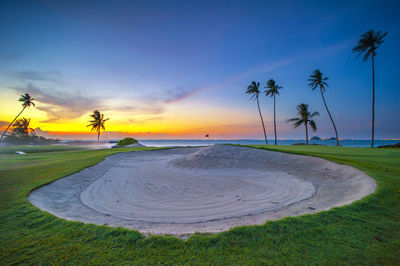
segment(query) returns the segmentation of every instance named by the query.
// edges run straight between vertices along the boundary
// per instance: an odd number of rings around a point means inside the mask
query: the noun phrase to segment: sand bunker
[[[236,226],[263,223],[267,220],[277,219],[286,216],[293,216],[325,210],[335,206],[341,206],[362,198],[374,191],[376,185],[373,179],[353,167],[337,164],[318,158],[241,147],[222,145],[214,145],[209,147],[191,148],[181,148],[116,154],[108,157],[102,162],[73,175],[63,178],[32,192],[28,199],[36,206],[62,218],[96,224],[127,227],[144,233],[184,235],[196,232],[220,232]]]

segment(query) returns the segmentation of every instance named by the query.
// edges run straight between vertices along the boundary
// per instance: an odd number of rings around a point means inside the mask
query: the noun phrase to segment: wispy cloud
[[[140,106],[142,105],[131,106],[127,105],[123,106],[106,106],[102,109],[106,111],[122,112],[127,113],[137,114],[156,115],[164,113],[165,109],[164,107],[157,104],[154,104],[150,106]]]
[[[106,98],[98,96],[88,96],[78,89],[71,89],[79,86],[68,81],[68,78],[61,73],[56,71],[43,72],[37,71],[22,71],[18,72],[7,73],[8,79],[15,85],[7,87],[20,93],[29,93],[36,99],[37,103],[36,108],[46,113],[47,119],[39,122],[44,123],[62,121],[79,118],[83,115],[96,109],[111,112],[122,112],[128,115],[145,115],[150,116],[140,121],[153,119],[153,116],[160,117],[165,111],[164,102],[159,100],[150,102],[138,102],[134,104],[129,103],[116,106],[114,100],[121,101],[121,98]]]
[[[190,90],[179,88],[175,89],[177,90],[171,90],[167,91],[167,96],[165,100],[164,99],[164,103],[173,103],[178,102],[187,98],[193,95],[202,89],[200,88]]]
[[[8,124],[11,122],[1,121],[0,121],[0,128],[8,126]]]
[[[218,89],[229,85],[238,80],[249,78],[255,75],[262,73],[266,73],[273,70],[292,64],[298,61],[305,60],[316,60],[330,56],[337,52],[348,48],[356,42],[357,38],[355,35],[355,37],[338,42],[318,49],[312,50],[307,51],[297,55],[295,55],[278,60],[264,63],[232,76],[225,79],[220,82],[215,84],[194,89],[191,90],[175,91],[173,95],[164,102],[168,103],[173,102],[177,102],[185,99],[201,91],[206,90]]]
[[[39,103],[36,108],[47,113],[48,119],[40,122],[54,122],[62,119],[64,120],[77,118],[86,113],[96,108],[100,105],[100,100],[93,97],[88,97],[84,96],[78,91],[73,92],[53,89],[48,89],[39,87],[30,83],[25,86],[19,87],[11,87],[19,93],[24,93],[26,92],[32,95]]]
[[[42,72],[44,71],[35,71],[29,70],[31,71],[23,71],[11,72],[10,75],[11,76],[19,80],[24,82],[25,81],[29,82],[34,81],[44,81],[51,82],[59,84],[64,83],[61,81],[65,78],[64,77],[60,72],[56,71]]]

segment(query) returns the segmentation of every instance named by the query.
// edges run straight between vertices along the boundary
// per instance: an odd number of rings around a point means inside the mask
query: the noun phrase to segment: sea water
[[[168,146],[201,146],[217,144],[230,144],[253,145],[259,144],[261,145],[265,144],[265,140],[244,139],[242,140],[139,140],[140,143],[147,146],[165,147]],[[371,140],[354,140],[346,139],[344,140],[340,140],[340,145],[344,146],[353,147],[370,147],[371,143]],[[378,146],[395,144],[400,142],[400,140],[374,140],[374,146],[377,147]],[[310,140],[308,144],[331,145],[336,145],[336,140]],[[291,145],[301,143],[305,143],[305,140],[278,140],[277,143],[279,145]],[[274,140],[269,140],[267,144],[274,144]]]

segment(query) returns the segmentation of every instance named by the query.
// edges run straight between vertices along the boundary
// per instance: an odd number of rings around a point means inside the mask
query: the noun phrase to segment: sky
[[[277,98],[277,125],[278,139],[304,138],[304,128],[295,128],[285,120],[296,117],[296,106],[301,103],[309,104],[311,111],[319,111],[320,116],[315,119],[318,129],[315,135],[332,138],[334,132],[318,91],[312,91],[307,85],[307,79],[314,69],[319,69],[329,78],[325,98],[338,128],[339,138],[369,139],[371,115],[371,61],[364,62],[351,51],[362,34],[369,30],[389,31],[385,41],[378,50],[375,62],[376,84],[376,137],[383,139],[400,138],[400,86],[396,78],[400,76],[400,36],[399,1],[196,1],[12,1],[5,0],[0,2],[0,127],[3,131],[7,125],[22,108],[18,99],[20,94],[27,92],[35,98],[36,106],[24,111],[21,117],[31,118],[31,125],[39,135],[68,139],[95,139],[96,135],[87,127],[90,113],[97,109],[110,119],[106,124],[106,132],[101,135],[105,139],[116,139],[127,136],[143,139],[203,139],[206,133],[213,139],[263,139],[263,134],[256,103],[244,92],[252,80],[260,82],[263,92],[267,81],[272,78],[283,88]],[[268,137],[273,139],[273,100],[261,93],[260,106],[266,123]]]

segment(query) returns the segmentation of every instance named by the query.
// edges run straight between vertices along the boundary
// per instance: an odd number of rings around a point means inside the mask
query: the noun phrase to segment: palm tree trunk
[[[26,107],[25,105],[24,107],[21,111],[8,126],[4,132],[3,133],[0,139],[0,143],[1,142],[4,136],[10,127],[14,122],[21,114],[25,109]]]
[[[374,131],[375,113],[375,87],[374,70],[374,54],[372,54],[372,134],[371,145],[372,149],[374,146]]]
[[[97,140],[99,143],[100,132],[100,128],[98,131],[98,140]]]
[[[264,123],[262,115],[260,110],[259,101],[258,95],[256,96],[257,98],[257,103],[258,109],[262,124],[264,136],[265,138],[266,144],[268,144],[266,132]]]
[[[306,145],[308,145],[308,124],[309,123],[305,122],[306,137]]]
[[[277,145],[277,138],[276,123],[276,99],[275,99],[276,97],[274,93],[274,127],[275,141],[275,145]]]
[[[321,96],[323,100],[324,105],[329,116],[335,131],[336,138],[337,144],[335,145],[339,146],[339,140],[337,131],[336,126],[330,113],[328,108],[323,94],[322,89],[320,89],[321,95]]]

